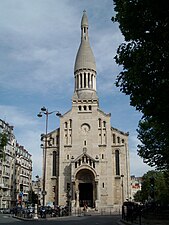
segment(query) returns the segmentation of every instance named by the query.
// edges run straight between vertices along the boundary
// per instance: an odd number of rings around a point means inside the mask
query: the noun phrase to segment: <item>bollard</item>
[[[37,204],[35,204],[35,214],[34,219],[38,219],[37,206]]]

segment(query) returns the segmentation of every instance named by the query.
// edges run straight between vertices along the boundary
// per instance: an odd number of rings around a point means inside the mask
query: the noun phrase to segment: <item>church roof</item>
[[[84,9],[82,18],[81,23],[81,27],[85,26],[83,25],[88,26],[88,20],[87,15],[85,10]]]
[[[81,69],[90,69],[96,71],[96,65],[94,56],[92,50],[90,46],[88,35],[88,19],[86,14],[86,10],[85,12],[84,10],[81,22],[81,31],[82,29],[81,38],[81,43],[79,47],[75,62],[74,71]]]

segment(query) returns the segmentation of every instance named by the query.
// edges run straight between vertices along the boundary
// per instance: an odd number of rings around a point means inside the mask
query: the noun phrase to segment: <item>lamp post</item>
[[[40,179],[38,175],[36,175],[37,182],[36,180],[36,182],[38,187],[37,192],[37,206],[39,209],[39,199],[40,201],[39,197],[40,185]]]
[[[45,142],[43,154],[43,180],[42,191],[43,201],[42,203],[44,207],[45,205],[45,198],[46,192],[45,188],[46,174],[46,162],[47,146],[47,142],[48,126],[48,119],[49,115],[55,113],[56,111],[56,116],[61,116],[61,113],[58,111],[57,110],[49,112],[47,108],[43,106],[37,116],[40,117],[42,117],[44,113],[45,117],[46,115],[45,131]]]
[[[122,174],[121,176],[122,180],[121,184],[122,190],[122,204],[123,206],[124,198],[124,189],[123,184],[124,186],[123,181],[124,175]]]

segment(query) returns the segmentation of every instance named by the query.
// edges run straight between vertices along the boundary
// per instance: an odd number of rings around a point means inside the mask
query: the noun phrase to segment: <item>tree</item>
[[[4,159],[5,155],[4,148],[7,144],[8,140],[7,135],[6,133],[0,133],[0,159]]]
[[[139,190],[135,193],[134,197],[134,201],[137,202],[142,202],[142,194],[141,190]]]
[[[115,58],[116,63],[124,67],[117,77],[116,82],[116,86],[120,88],[120,91],[130,96],[130,104],[143,114],[142,118],[139,123],[138,130],[138,139],[142,142],[138,147],[138,153],[149,166],[156,166],[157,169],[169,169],[169,106],[168,102],[169,90],[169,12],[169,6],[166,0],[114,0],[115,9],[116,15],[112,19],[113,22],[117,22],[125,40],[118,48]]]
[[[134,197],[135,200],[143,202],[143,203],[147,201],[153,201],[158,202],[161,206],[165,206],[168,205],[169,201],[169,187],[167,183],[168,181],[168,179],[165,172],[159,171],[155,171],[151,170],[153,171],[149,171],[143,175],[142,180],[142,188],[140,192],[136,193],[136,194]]]

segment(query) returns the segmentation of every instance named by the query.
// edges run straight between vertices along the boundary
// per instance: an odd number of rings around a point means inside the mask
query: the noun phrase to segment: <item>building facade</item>
[[[30,189],[31,191],[32,169],[32,162],[31,155],[24,147],[19,145],[17,142],[13,132],[13,126],[11,126],[7,123],[4,121],[0,119],[0,134],[5,133],[7,136],[7,140],[8,138],[7,144],[4,148],[4,157],[0,159],[0,208],[10,208],[21,204],[24,206],[28,201],[28,196]]]
[[[131,200],[134,201],[134,197],[137,192],[140,191],[141,191],[142,187],[142,177],[135,177],[134,175],[132,176],[131,177]]]
[[[62,205],[71,204],[72,211],[87,204],[89,208],[94,208],[98,210],[102,208],[119,208],[124,200],[129,199],[130,195],[130,175],[129,160],[128,137],[129,134],[112,127],[110,122],[111,116],[99,108],[99,99],[97,95],[96,82],[97,75],[95,59],[89,42],[88,27],[88,20],[85,10],[81,22],[81,42],[77,54],[74,67],[74,91],[72,99],[72,108],[60,117],[60,127],[47,135],[45,188],[46,189],[45,204],[52,205]]]

